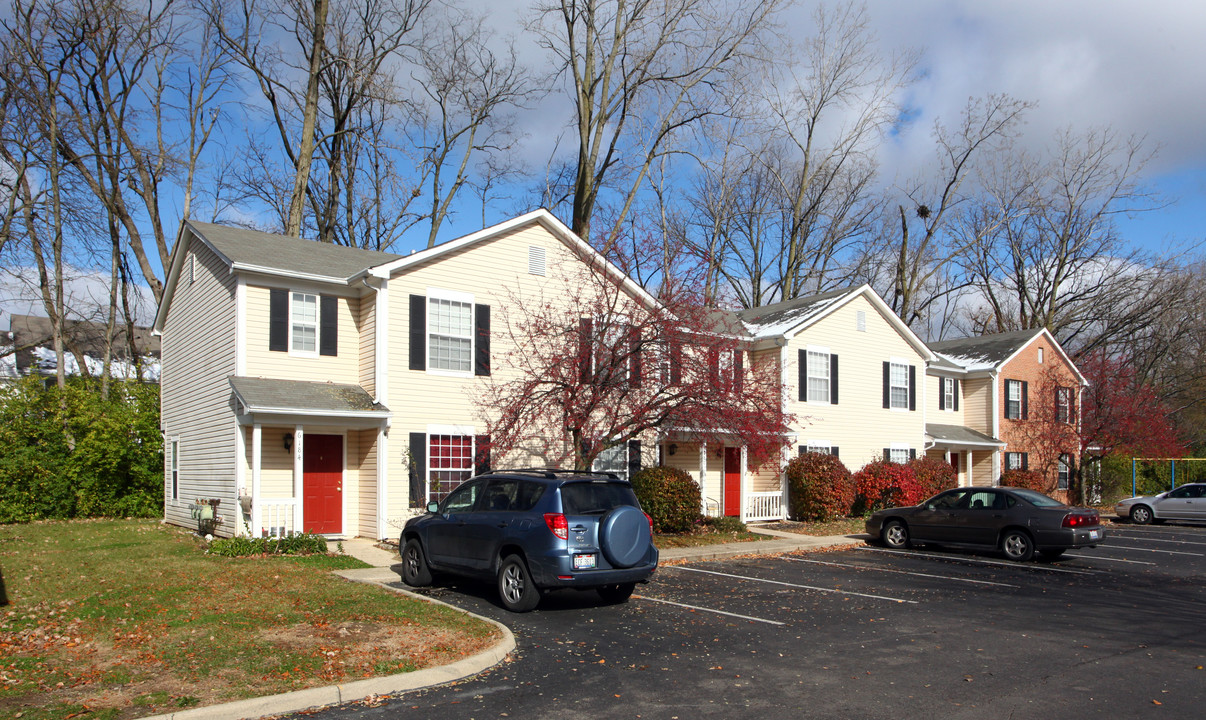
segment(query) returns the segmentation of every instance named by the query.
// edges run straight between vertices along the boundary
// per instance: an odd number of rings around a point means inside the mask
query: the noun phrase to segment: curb
[[[147,717],[140,720],[241,720],[301,711],[324,706],[347,703],[380,695],[389,695],[452,682],[478,674],[502,662],[516,648],[515,638],[509,628],[494,620],[472,613],[435,599],[422,596],[385,584],[388,580],[379,573],[367,573],[362,570],[335,572],[340,576],[353,581],[378,585],[390,591],[448,607],[497,627],[503,635],[502,640],[493,647],[451,664],[406,673],[244,700]]]

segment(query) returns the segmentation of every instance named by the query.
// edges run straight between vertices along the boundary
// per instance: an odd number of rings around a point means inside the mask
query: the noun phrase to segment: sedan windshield
[[[1033,490],[1022,488],[1012,488],[1011,490],[1014,494],[1036,506],[1041,507],[1064,507],[1064,504],[1042,493]]]

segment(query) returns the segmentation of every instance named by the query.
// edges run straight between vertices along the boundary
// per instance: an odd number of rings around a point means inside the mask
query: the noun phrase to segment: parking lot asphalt
[[[548,594],[535,612],[517,616],[500,609],[492,584],[458,582],[425,589],[423,593],[508,625],[518,644],[509,661],[466,681],[307,713],[318,718],[557,718],[576,717],[641,718],[752,717],[775,711],[816,718],[955,718],[1054,717],[1106,713],[1119,718],[1160,711],[1171,717],[1198,717],[1206,697],[1206,640],[1200,630],[1206,607],[1206,525],[1144,527],[1117,525],[1099,548],[1073,551],[1056,563],[1011,563],[995,555],[930,548],[895,551],[872,547],[689,563],[663,568],[625,605],[601,605],[595,593],[571,591]]]

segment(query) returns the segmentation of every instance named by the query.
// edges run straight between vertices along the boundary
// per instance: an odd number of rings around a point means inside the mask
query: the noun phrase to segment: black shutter
[[[636,328],[629,328],[629,337],[628,380],[630,387],[639,387],[641,384],[641,366],[640,351],[641,345],[640,330]]]
[[[947,382],[946,378],[939,377],[939,410],[945,410],[945,387]]]
[[[960,382],[958,379],[951,379],[952,386],[953,408],[954,411],[959,411],[959,406]]]
[[[282,289],[270,289],[269,347],[269,351],[288,351],[288,305],[289,291]]]
[[[910,364],[908,375],[908,386],[909,408],[910,411],[916,411],[916,367]]]
[[[629,481],[637,473],[641,470],[641,440],[630,440],[628,443],[628,473]]]
[[[807,446],[805,445],[801,445],[799,446],[798,447],[798,455],[804,455],[807,451]]]
[[[411,294],[410,298],[409,327],[409,370],[426,370],[426,318],[427,302],[425,296]]]
[[[1022,470],[1028,470],[1028,457],[1029,453],[1024,452],[1021,453],[1022,459]]]
[[[883,364],[883,408],[888,409],[891,407],[890,392],[890,362],[885,361]]]
[[[806,352],[803,348],[798,351],[799,356],[798,367],[799,393],[799,401],[803,402],[807,401],[807,369],[806,365],[807,359]]]
[[[475,438],[475,451],[474,462],[476,475],[485,474],[491,472],[490,443],[490,435],[477,435]]]
[[[1028,419],[1028,381],[1021,381],[1021,419]]]
[[[338,350],[338,301],[335,296],[320,296],[320,303],[319,354],[325,356],[337,356]]]
[[[425,433],[409,433],[409,446],[411,462],[409,469],[409,482],[410,508],[424,507],[426,496],[426,445],[427,439]]]
[[[839,457],[839,447],[837,446],[831,446],[830,449],[830,454],[835,457]]]
[[[910,460],[915,459],[916,459],[916,449],[914,448],[910,448],[909,450],[909,454]]]
[[[883,450],[883,461],[887,462],[891,462],[891,449],[886,446]]]
[[[490,340],[491,331],[490,324],[490,305],[475,304],[475,338],[474,361],[474,374],[478,376],[487,376],[491,375]]]
[[[579,374],[582,385],[592,383],[593,371],[592,364],[593,321],[588,318],[581,318],[579,322],[578,353]]]
[[[719,351],[714,347],[708,349],[708,380],[710,388],[718,388],[720,384],[719,379]]]
[[[835,354],[830,354],[830,396],[831,404],[838,405],[838,356]]]
[[[743,361],[743,351],[737,348],[734,352],[733,362],[734,374],[733,386],[735,393],[739,395],[743,393],[743,376],[744,372]]]
[[[676,387],[682,383],[682,347],[679,341],[673,339],[670,341],[669,384]]]

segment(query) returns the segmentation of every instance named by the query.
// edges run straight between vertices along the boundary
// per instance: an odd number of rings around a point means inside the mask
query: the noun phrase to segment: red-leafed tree
[[[504,288],[509,297],[498,312],[500,328],[493,330],[493,373],[476,399],[477,409],[489,432],[492,457],[501,458],[513,453],[554,465],[588,469],[602,451],[649,435],[651,431],[672,431],[704,441],[746,445],[753,465],[778,457],[791,416],[784,412],[777,362],[751,362],[748,349],[723,315],[685,297],[655,299],[600,265],[587,272],[549,265],[550,281],[539,296]]]

